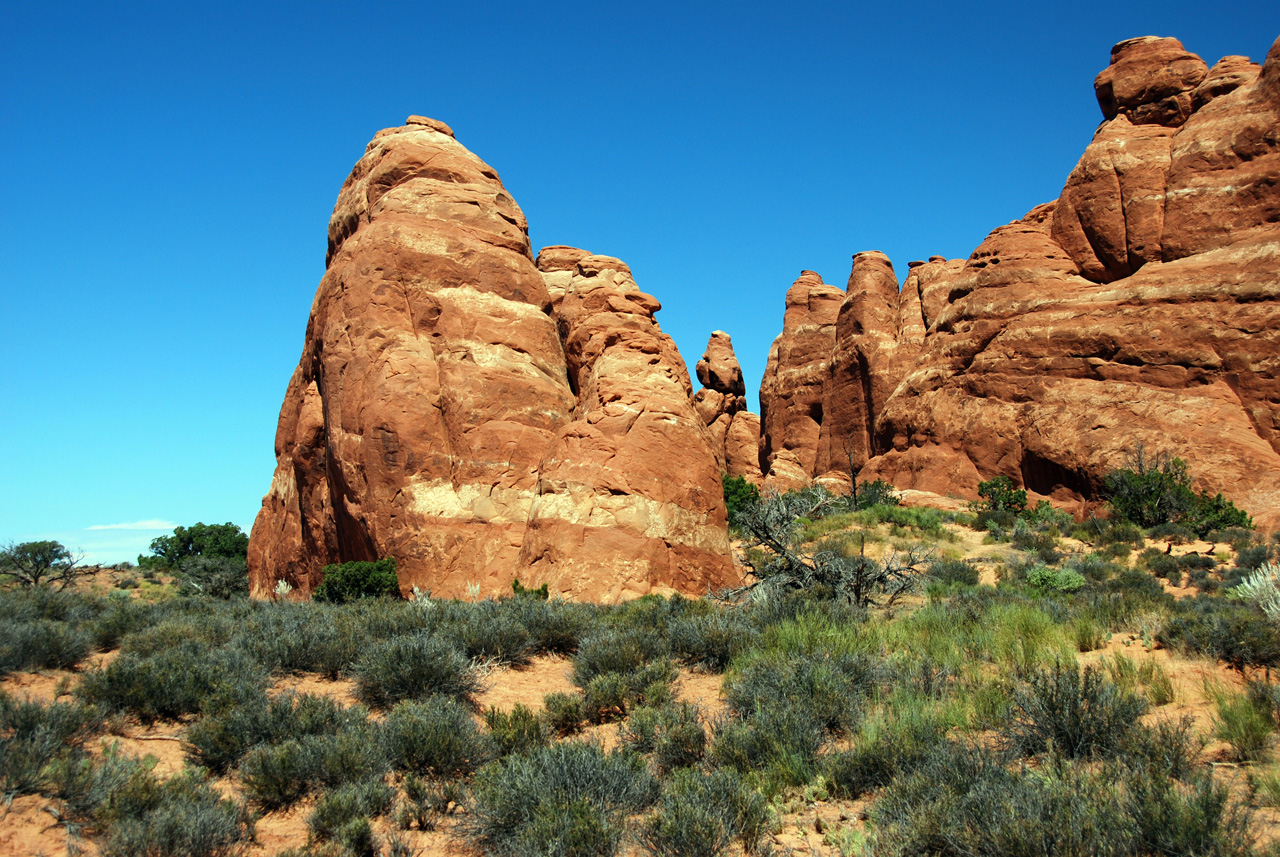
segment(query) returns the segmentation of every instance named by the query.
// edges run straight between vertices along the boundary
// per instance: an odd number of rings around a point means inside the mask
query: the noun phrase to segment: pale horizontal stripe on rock
[[[532,488],[502,488],[476,483],[459,485],[443,480],[423,480],[410,483],[404,490],[410,498],[409,509],[422,515],[488,523],[525,523],[535,494]]]
[[[706,516],[669,502],[662,502],[637,495],[620,495],[598,494],[588,486],[570,485],[561,491],[540,494],[536,499],[529,516],[531,522],[559,520],[588,527],[605,529],[620,527],[642,535],[727,556],[729,548],[727,530],[707,522]]]

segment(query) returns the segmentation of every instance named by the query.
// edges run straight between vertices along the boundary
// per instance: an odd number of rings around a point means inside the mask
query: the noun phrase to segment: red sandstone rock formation
[[[823,421],[823,392],[836,333],[836,323],[844,296],[840,289],[823,283],[819,275],[811,271],[804,271],[787,292],[783,330],[772,345],[760,391],[762,434],[761,463],[766,467],[768,487],[783,490],[806,483],[816,475],[817,447]]]
[[[693,404],[709,433],[721,470],[732,476],[742,476],[758,486],[764,484],[759,463],[759,416],[748,413],[743,376],[728,333],[716,331],[711,334],[706,351],[696,367],[696,374],[703,387],[694,395]]]
[[[594,258],[570,248],[546,248],[541,272],[533,262],[524,216],[491,168],[459,144],[445,124],[412,116],[405,126],[378,132],[343,186],[330,223],[328,266],[313,303],[303,354],[286,394],[276,437],[277,469],[252,532],[249,559],[253,592],[266,595],[281,578],[309,592],[326,563],[394,556],[402,585],[454,596],[477,584],[485,594],[509,591],[511,578],[532,573],[561,592],[557,555],[576,550],[556,537],[602,543],[592,508],[607,508],[617,521],[617,551],[589,550],[570,572],[562,591],[588,595],[616,595],[672,587],[699,592],[723,582],[730,564],[716,461],[689,403],[689,382],[678,355],[651,319],[659,304],[624,284],[606,293],[571,286]],[[525,548],[531,517],[540,532],[537,551]],[[592,467],[606,451],[620,457],[608,467]],[[561,334],[576,362],[570,378]],[[573,509],[556,510],[553,500],[569,496]],[[621,342],[605,349],[590,343],[617,336]],[[575,311],[558,317],[556,307],[568,299]],[[654,379],[671,376],[663,390]]]
[[[815,352],[791,373],[808,378],[827,366],[832,381],[813,411],[825,415],[826,450],[782,420],[765,418],[765,449],[785,446],[804,465],[807,447],[822,465],[838,468],[840,438],[868,436],[868,459],[858,479],[886,478],[903,488],[974,497],[978,481],[1005,474],[1036,493],[1067,500],[1095,497],[1103,478],[1139,442],[1186,458],[1201,488],[1221,492],[1266,523],[1280,523],[1280,39],[1261,69],[1241,57],[1226,57],[1210,70],[1175,40],[1148,38],[1121,42],[1095,86],[1105,119],[1055,202],[1037,207],[1021,220],[996,229],[967,260],[914,265],[894,308],[885,261],[872,256],[864,275],[856,264],[831,350]]]
[[[558,315],[571,384],[579,396],[573,421],[560,430],[540,466],[538,486],[520,556],[521,579],[534,587],[548,581],[553,592],[579,598],[614,600],[663,588],[698,594],[736,582],[737,576],[730,558],[719,465],[702,422],[690,401],[691,387],[685,366],[673,341],[661,331],[653,317],[661,304],[638,288],[627,265],[612,257],[583,255],[567,280]],[[553,280],[560,281],[563,268],[544,259]]]

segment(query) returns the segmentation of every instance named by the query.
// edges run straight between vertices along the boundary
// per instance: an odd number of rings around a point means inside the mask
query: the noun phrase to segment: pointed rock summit
[[[748,411],[743,376],[728,333],[716,331],[711,334],[706,351],[696,367],[696,373],[703,386],[694,396],[693,404],[703,423],[708,429],[721,471],[735,477],[741,476],[758,486],[764,484],[759,462],[760,419]]]
[[[513,577],[574,597],[619,598],[675,589],[698,594],[734,581],[716,456],[690,401],[691,386],[675,346],[652,319],[660,304],[637,289],[623,263],[570,248],[546,248],[535,265],[524,216],[493,169],[457,142],[448,125],[414,115],[403,126],[378,132],[343,185],[330,222],[327,267],[313,302],[301,360],[286,393],[276,437],[277,469],[251,534],[249,560],[252,591],[262,597],[282,579],[306,593],[319,583],[326,563],[395,557],[402,588],[459,596],[477,585],[485,596],[509,593]]]

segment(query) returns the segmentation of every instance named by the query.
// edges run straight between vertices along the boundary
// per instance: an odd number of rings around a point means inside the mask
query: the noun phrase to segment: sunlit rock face
[[[729,581],[731,569],[716,457],[690,402],[690,383],[674,345],[652,321],[658,302],[639,293],[622,263],[593,268],[589,254],[569,248],[546,248],[542,270],[534,263],[524,216],[491,168],[459,143],[444,123],[412,116],[404,126],[378,132],[343,186],[329,226],[328,266],[314,299],[301,360],[289,384],[277,429],[277,469],[252,532],[249,559],[253,592],[266,596],[280,580],[309,593],[327,563],[395,556],[403,591],[419,588],[440,595],[509,593],[513,577],[549,583],[553,592],[590,597],[619,597],[673,589],[701,592]],[[657,492],[651,483],[664,480],[660,459],[685,468],[685,477]],[[626,340],[604,349],[590,345],[589,327]],[[602,307],[588,282],[613,284],[606,297],[622,309]],[[561,560],[575,548],[558,537],[593,545],[572,564]],[[655,383],[662,374],[667,386],[641,396],[630,388]],[[600,443],[613,446],[617,461],[597,456]],[[641,381],[639,363],[657,365]],[[526,543],[531,527],[539,532],[536,547]],[[613,552],[598,547],[616,535]]]
[[[709,433],[721,471],[731,476],[744,478],[758,486],[764,484],[759,463],[760,421],[758,415],[748,412],[743,375],[728,333],[716,330],[710,336],[706,350],[695,368],[698,379],[703,386],[693,397],[694,407]]]
[[[1095,86],[1104,120],[1057,199],[992,232],[968,259],[913,263],[900,291],[881,254],[859,254],[828,340],[785,363],[782,349],[796,338],[786,322],[770,363],[804,381],[787,388],[792,401],[803,390],[802,407],[765,411],[763,448],[774,451],[765,480],[784,482],[829,471],[890,480],[899,487],[972,498],[980,481],[1002,474],[1041,495],[1068,502],[1097,497],[1103,477],[1139,443],[1186,458],[1201,489],[1223,493],[1266,525],[1280,522],[1280,39],[1260,68],[1243,57],[1226,57],[1211,68],[1172,39],[1149,37],[1120,43]],[[776,378],[766,377],[761,401],[784,402]],[[817,416],[820,426],[805,424],[798,410]],[[796,302],[788,292],[788,319]]]

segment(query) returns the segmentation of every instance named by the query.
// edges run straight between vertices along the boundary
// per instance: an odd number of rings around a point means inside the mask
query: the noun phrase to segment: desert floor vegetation
[[[1247,854],[1280,852],[1280,756],[1274,751],[1280,692],[1272,674],[1280,659],[1274,540],[1242,527],[1200,533],[1188,526],[1071,519],[1046,507],[1027,508],[999,484],[972,514],[858,504],[810,491],[742,542],[755,582],[722,599],[648,596],[622,605],[574,604],[519,586],[505,599],[476,602],[355,596],[327,602],[249,601],[238,588],[157,576],[145,597],[135,577],[119,570],[67,589],[16,585],[0,593],[0,852],[190,855],[523,855],[918,854]],[[211,570],[188,561],[188,578],[214,580]]]

